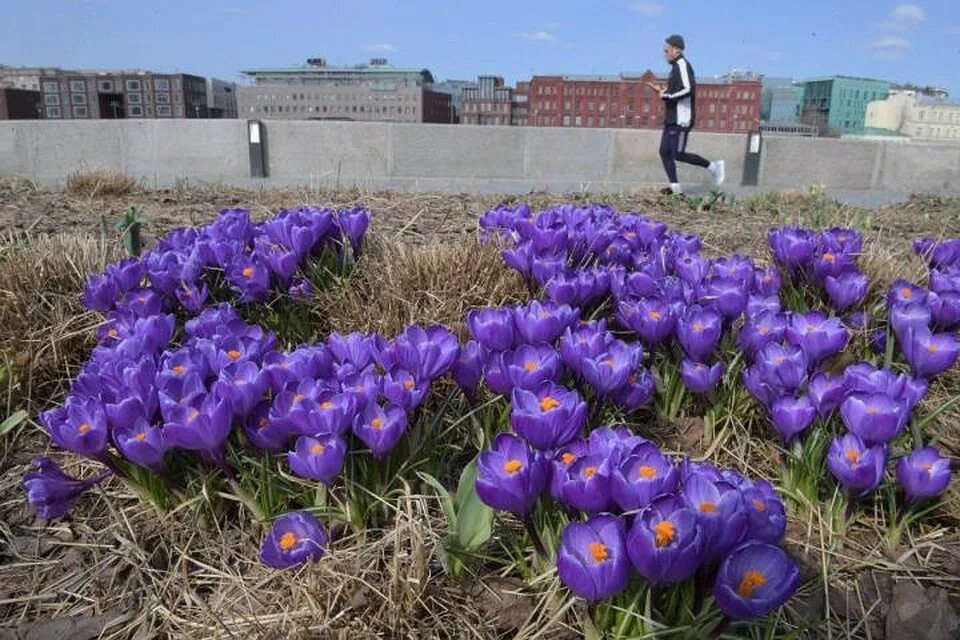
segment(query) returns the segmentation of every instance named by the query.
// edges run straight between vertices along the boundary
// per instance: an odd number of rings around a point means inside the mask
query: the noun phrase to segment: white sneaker
[[[669,187],[673,194],[676,195],[682,194],[682,189],[680,184],[678,183],[670,183]]]
[[[712,176],[713,184],[717,186],[722,185],[725,181],[725,160],[718,160],[713,162],[712,162],[708,168]]]

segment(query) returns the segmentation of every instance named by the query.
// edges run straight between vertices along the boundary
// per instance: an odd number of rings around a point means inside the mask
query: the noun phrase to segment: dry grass
[[[102,271],[106,264],[119,256],[116,245],[91,236],[69,235],[26,235],[7,239],[0,249],[0,377],[2,381],[3,405],[9,412],[20,401],[27,403],[27,408],[42,407],[61,390],[64,379],[69,379],[87,357],[93,334],[92,330],[100,321],[99,315],[87,312],[78,300],[88,273]]]
[[[73,173],[68,176],[66,184],[66,191],[72,194],[88,197],[123,196],[135,193],[141,190],[142,186],[137,179],[118,172],[98,170],[94,171]]]
[[[474,237],[464,236],[450,243],[418,246],[380,240],[373,242],[343,289],[321,292],[317,302],[318,312],[328,320],[330,329],[342,332],[361,331],[394,335],[411,323],[427,324],[444,323],[463,337],[464,317],[467,311],[476,306],[508,304],[526,299],[527,293],[522,279],[515,271],[504,268],[498,247],[479,244]]]

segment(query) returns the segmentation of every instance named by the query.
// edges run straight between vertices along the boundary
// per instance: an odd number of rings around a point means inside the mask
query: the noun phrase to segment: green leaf
[[[492,536],[493,510],[481,501],[475,490],[475,483],[477,472],[477,463],[475,458],[464,469],[461,475],[456,496],[457,520],[457,539],[462,549],[466,551],[472,551],[477,549]]]
[[[25,410],[18,410],[5,419],[0,425],[0,437],[4,436],[22,423],[29,416]]]
[[[418,471],[417,474],[421,479],[436,490],[441,500],[441,504],[448,521],[448,526],[452,532],[457,526],[457,513],[455,507],[448,490],[438,480],[428,473]]]

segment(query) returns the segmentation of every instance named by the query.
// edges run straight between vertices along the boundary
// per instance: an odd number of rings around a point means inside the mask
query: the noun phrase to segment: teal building
[[[892,84],[887,81],[845,76],[833,76],[833,77],[814,79],[798,83],[804,88],[800,106],[800,117],[802,122],[820,127],[821,131],[832,131],[842,133],[860,133],[864,131],[867,105],[873,101],[886,99]]]

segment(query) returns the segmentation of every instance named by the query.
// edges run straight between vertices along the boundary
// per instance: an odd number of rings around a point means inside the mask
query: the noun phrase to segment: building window
[[[71,100],[72,104],[77,105],[87,105],[87,98],[86,94],[81,93],[77,95],[76,93],[71,95]]]
[[[170,98],[169,94],[163,93],[156,93],[156,102],[159,104],[170,104]]]
[[[153,117],[153,108],[151,105],[147,105],[146,108],[146,113],[147,117]]]
[[[47,107],[47,118],[61,118],[61,111],[59,107]]]
[[[171,116],[171,107],[168,105],[157,105],[157,116]]]
[[[45,104],[49,106],[59,106],[60,102],[60,96],[57,94],[49,94],[44,96]]]
[[[45,93],[59,93],[59,82],[43,82],[43,89]]]
[[[139,92],[141,89],[141,82],[138,80],[126,80],[125,87],[126,85],[126,91],[131,92]]]
[[[128,104],[141,104],[142,102],[141,95],[137,93],[132,93],[127,95],[127,100]]]
[[[156,91],[169,91],[170,87],[169,79],[157,78],[154,82],[154,87]]]
[[[184,115],[184,107],[181,105],[175,105],[174,110],[174,116],[177,117],[183,117]],[[195,105],[195,109],[197,108]]]
[[[86,85],[85,81],[81,80],[71,80],[69,84],[70,88],[70,91],[75,92],[81,93],[86,91]]]
[[[143,113],[142,106],[132,105],[127,108],[127,112],[130,117],[142,117]]]
[[[575,119],[575,126],[582,126],[582,120],[581,116],[576,116]]]

